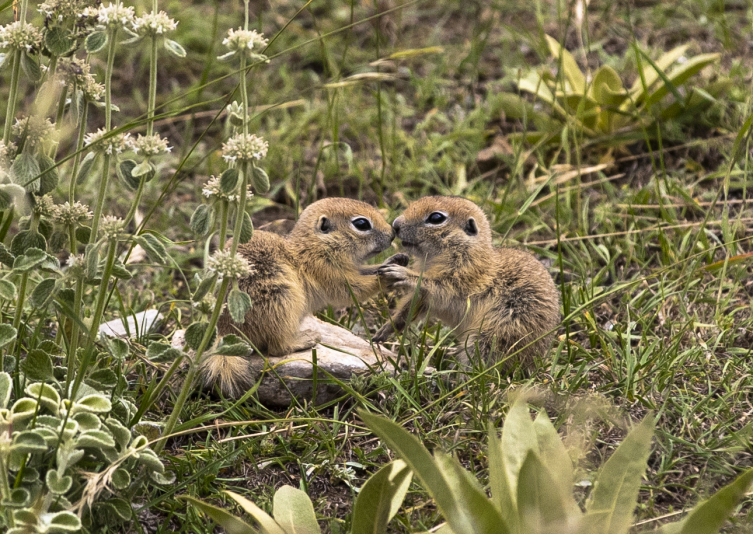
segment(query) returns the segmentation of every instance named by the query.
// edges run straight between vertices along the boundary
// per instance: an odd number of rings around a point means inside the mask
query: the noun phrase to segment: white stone
[[[130,333],[130,337],[135,337],[151,330],[164,317],[155,309],[150,309],[127,317],[128,330]],[[99,332],[111,337],[128,337],[128,333],[125,328],[122,319],[116,319],[99,325]]]

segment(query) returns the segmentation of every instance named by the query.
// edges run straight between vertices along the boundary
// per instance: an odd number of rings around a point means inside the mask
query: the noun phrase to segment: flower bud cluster
[[[266,156],[268,149],[268,143],[261,138],[253,134],[239,134],[230,138],[227,142],[223,144],[222,153],[222,157],[228,162],[248,162],[254,160],[259,160]]]
[[[239,200],[239,194],[225,194],[222,190],[220,185],[221,177],[213,175],[205,184],[202,190],[202,194],[210,200],[226,200],[231,203],[237,203]],[[250,198],[253,194],[250,183],[249,182],[247,192],[247,198]]]
[[[48,118],[37,116],[31,116],[21,119],[17,119],[12,129],[13,134],[18,137],[26,136],[25,145],[31,148],[35,148],[49,141],[53,140],[55,132],[54,126]]]
[[[222,44],[230,50],[234,52],[251,51],[255,49],[259,51],[267,46],[268,39],[264,38],[263,34],[259,33],[255,30],[244,30],[240,28],[237,31],[231,28],[228,33]]]
[[[65,226],[73,226],[87,220],[91,219],[93,215],[86,205],[76,202],[72,206],[67,200],[64,204],[56,206],[53,212],[53,217],[55,222]]]
[[[230,250],[217,250],[207,261],[207,269],[211,272],[216,273],[222,278],[226,277],[231,278],[240,278],[251,274],[256,271],[251,264],[244,258],[237,254],[234,255]]]
[[[86,146],[90,146],[101,153],[110,155],[119,154],[130,147],[131,139],[130,134],[126,134],[108,135],[106,130],[99,128],[97,132],[86,134],[84,140]]]
[[[117,239],[118,235],[123,231],[125,225],[125,221],[117,216],[108,216],[103,217],[100,228],[103,237],[108,240],[112,240]]]
[[[100,101],[104,96],[105,88],[103,84],[98,83],[90,71],[91,68],[89,64],[83,60],[73,56],[69,58],[60,58],[59,60],[57,72],[63,76],[63,83],[72,88],[75,87],[83,91],[88,100],[93,101]]]
[[[136,18],[132,24],[132,28],[135,33],[142,37],[164,35],[177,29],[178,22],[168,16],[163,10],[157,13],[152,12]]]
[[[43,40],[43,35],[41,29],[27,23],[21,21],[17,21],[0,27],[0,48],[7,48],[29,52],[29,53],[40,48]]]
[[[148,157],[155,156],[164,153],[169,153],[172,149],[172,147],[168,145],[167,139],[161,137],[157,134],[149,136],[143,136],[139,134],[137,138],[130,138],[128,141],[128,146],[136,153]]]

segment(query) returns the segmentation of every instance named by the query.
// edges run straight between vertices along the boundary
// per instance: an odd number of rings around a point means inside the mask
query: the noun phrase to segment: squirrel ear
[[[476,224],[476,222],[474,218],[469,218],[465,226],[465,230],[468,235],[475,236],[478,234],[478,228]]]
[[[317,229],[323,233],[328,233],[331,229],[331,224],[329,220],[326,216],[323,215],[319,217],[317,224]]]

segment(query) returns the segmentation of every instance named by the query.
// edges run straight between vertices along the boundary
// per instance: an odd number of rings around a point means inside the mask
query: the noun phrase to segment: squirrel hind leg
[[[293,353],[313,349],[321,340],[321,336],[316,332],[312,330],[299,330],[291,340],[287,344],[275,343],[270,343],[267,351],[269,356],[276,357],[284,356]]]
[[[205,388],[218,384],[223,394],[232,398],[237,398],[254,385],[255,378],[251,363],[245,358],[237,356],[226,356],[214,354],[206,358],[200,367],[200,378]]]

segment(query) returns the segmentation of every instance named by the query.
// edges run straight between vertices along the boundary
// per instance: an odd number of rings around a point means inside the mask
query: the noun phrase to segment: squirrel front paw
[[[399,265],[407,268],[409,261],[409,256],[404,253],[398,253],[388,258],[383,262],[382,266],[389,265]]]
[[[384,264],[377,269],[377,274],[381,283],[388,289],[411,289],[415,288],[415,277],[411,271],[408,268],[401,265],[393,264],[384,265]]]

